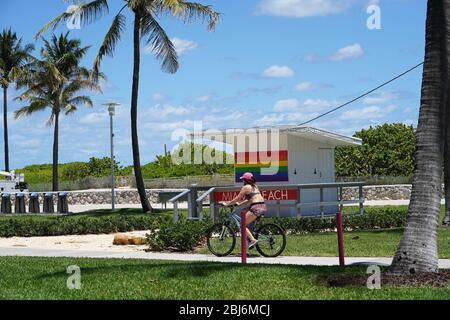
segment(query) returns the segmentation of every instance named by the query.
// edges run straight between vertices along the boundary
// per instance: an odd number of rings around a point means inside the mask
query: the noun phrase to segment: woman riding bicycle
[[[221,203],[225,206],[229,206],[236,205],[240,206],[245,203],[248,203],[249,209],[246,214],[246,225],[253,223],[256,219],[264,216],[267,211],[264,199],[259,189],[256,184],[256,180],[252,173],[247,172],[239,179],[243,181],[244,185],[241,189],[240,193],[231,201]],[[255,238],[250,230],[246,228],[247,237],[250,239],[249,249],[253,249],[258,242]],[[245,199],[245,201],[241,200]]]

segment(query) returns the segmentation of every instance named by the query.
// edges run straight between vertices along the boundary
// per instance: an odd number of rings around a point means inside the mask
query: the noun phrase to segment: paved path
[[[183,261],[197,262],[200,261],[230,263],[240,263],[240,257],[232,257],[220,258],[209,255],[195,254],[157,253],[153,253],[141,251],[133,252],[112,252],[98,251],[76,250],[60,250],[46,249],[24,248],[5,248],[0,247],[0,256],[18,256],[41,257],[53,257],[96,258],[142,259],[149,260],[160,260]],[[248,258],[247,263],[252,264],[291,265],[335,266],[339,265],[338,257],[289,257],[267,258],[256,257],[258,258]],[[346,259],[346,265],[377,265],[386,266],[390,265],[392,258],[365,257],[352,257]],[[441,259],[438,266],[443,269],[450,269],[450,259]]]

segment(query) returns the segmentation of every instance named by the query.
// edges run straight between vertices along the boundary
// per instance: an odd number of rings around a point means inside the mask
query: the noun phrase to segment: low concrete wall
[[[82,191],[73,191],[67,192],[68,196],[68,205],[86,205],[107,204],[111,204],[111,190],[84,190]],[[116,189],[116,204],[140,204],[139,196],[137,190],[133,189]],[[158,195],[161,191],[168,192],[182,192],[182,190],[176,189],[169,189],[159,190],[146,190],[147,196],[151,203],[158,203]],[[39,193],[39,201],[42,206],[44,198],[44,193]],[[29,194],[25,194],[25,200],[27,206],[29,203]],[[53,199],[55,206],[57,203],[57,195],[55,194]],[[11,193],[11,199],[14,204],[15,199],[15,195]]]
[[[378,186],[367,186],[363,187],[363,194],[365,199],[370,201],[375,200],[406,200],[410,199],[412,185],[380,185]],[[343,196],[344,200],[353,200],[359,198],[359,192],[358,188],[344,188],[343,191]]]
[[[384,186],[367,186],[363,188],[363,192],[365,200],[407,200],[410,198],[411,190],[411,185],[386,185]],[[111,194],[110,190],[85,190],[83,191],[74,191],[68,192],[68,201],[69,205],[81,205],[104,204],[111,204]],[[139,204],[140,202],[137,190],[133,189],[116,189],[116,204]],[[183,192],[179,189],[154,189],[145,191],[151,203],[158,203],[158,195],[161,191],[168,192]],[[344,200],[359,199],[358,188],[343,188],[343,194]],[[26,204],[28,205],[29,194],[25,194]],[[43,197],[41,192],[40,203],[43,204]],[[55,195],[54,199],[55,205],[57,202],[57,198]],[[13,202],[14,200],[14,194],[11,195]]]

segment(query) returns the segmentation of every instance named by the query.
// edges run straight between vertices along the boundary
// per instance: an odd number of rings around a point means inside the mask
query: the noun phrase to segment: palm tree
[[[94,75],[98,72],[100,64],[105,55],[113,56],[116,46],[124,32],[126,19],[123,10],[128,9],[134,18],[133,27],[134,50],[133,61],[133,75],[131,101],[131,132],[134,170],[137,188],[144,213],[152,210],[146,194],[141,171],[137,124],[137,112],[139,85],[140,59],[140,47],[142,38],[146,38],[146,45],[150,45],[157,59],[162,61],[161,66],[164,72],[175,73],[179,67],[177,54],[174,45],[158,21],[159,17],[170,15],[183,21],[189,23],[196,19],[208,20],[208,29],[213,30],[219,19],[220,15],[209,6],[178,0],[124,0],[124,5],[116,15],[101,45],[93,67]],[[88,3],[80,5],[77,12],[82,23],[90,23],[109,11],[108,0],[95,0]],[[37,37],[41,36],[50,27],[56,28],[58,24],[69,19],[73,15],[69,13],[63,13],[50,21],[38,32]]]
[[[391,266],[391,272],[398,273],[437,272],[438,268],[437,237],[438,220],[440,212],[443,154],[444,147],[445,117],[445,111],[449,96],[448,92],[449,82],[449,59],[450,45],[447,41],[450,26],[446,22],[450,16],[450,0],[437,1],[429,0],[428,5],[426,28],[426,41],[425,60],[422,85],[422,93],[416,144],[416,159],[411,198],[409,207],[407,224]]]
[[[7,114],[8,110],[7,105],[8,97],[7,99],[9,85],[14,81],[14,77],[18,72],[31,58],[31,53],[34,49],[34,46],[30,44],[25,45],[25,47],[22,47],[22,40],[17,38],[16,33],[12,32],[11,29],[7,30],[5,29],[0,35],[0,84],[3,90],[3,113],[4,135],[4,149],[5,171],[9,171],[9,153],[8,130],[8,121]]]
[[[88,96],[82,95],[77,95],[80,91],[89,90],[101,91],[98,83],[92,80],[90,76],[91,71],[85,68],[80,66],[81,59],[84,57],[89,47],[81,47],[80,41],[68,38],[69,33],[59,35],[59,37],[53,35],[50,42],[44,39],[44,46],[41,50],[41,60],[35,59],[22,73],[19,77],[18,86],[22,88],[26,88],[25,92],[15,99],[29,102],[29,105],[23,107],[15,112],[15,117],[18,118],[29,115],[49,108],[51,113],[46,125],[54,125],[53,160],[53,191],[58,191],[58,169],[59,123],[61,113],[68,115],[76,111],[78,106],[83,104],[89,107],[93,105],[91,100]],[[104,77],[100,73],[98,79]]]

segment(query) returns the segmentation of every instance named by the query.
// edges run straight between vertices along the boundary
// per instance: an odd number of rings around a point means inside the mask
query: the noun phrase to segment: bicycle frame
[[[226,221],[234,222],[236,226],[239,231],[241,230],[241,218],[240,214],[237,213],[237,211],[244,210],[246,209],[239,209],[239,207],[236,208],[238,209],[233,210],[229,216],[228,217]],[[270,242],[270,237],[261,234],[257,234],[262,238],[257,239],[262,242],[266,241]],[[223,228],[222,234],[221,232],[220,238],[224,238],[224,234],[223,234],[225,230]],[[252,222],[252,224],[256,224],[257,222],[260,218],[259,218]],[[256,229],[249,226],[246,226],[251,228],[249,229]],[[252,231],[255,237],[255,231],[252,230]]]
[[[212,253],[219,256],[224,256],[230,254],[234,248],[236,242],[236,238],[240,236],[242,241],[246,234],[242,234],[241,223],[242,221],[241,216],[243,212],[241,211],[249,211],[242,207],[232,207],[222,213],[227,215],[221,217],[222,222],[214,227],[208,237],[208,246]],[[270,222],[266,224],[260,221],[260,217],[259,217],[248,226],[257,240],[259,244],[256,244],[257,251],[262,255],[268,257],[276,257],[282,253],[286,244],[286,236],[284,230],[279,226]],[[231,235],[233,243],[225,253],[221,254],[210,246],[211,244],[210,239],[215,239],[219,241],[219,243],[229,238]],[[263,243],[267,243],[271,247],[259,246]],[[275,227],[275,233],[272,233],[271,225]],[[269,253],[265,250],[275,250],[275,253]],[[278,236],[282,237],[279,241]],[[245,252],[243,247],[243,252]]]

